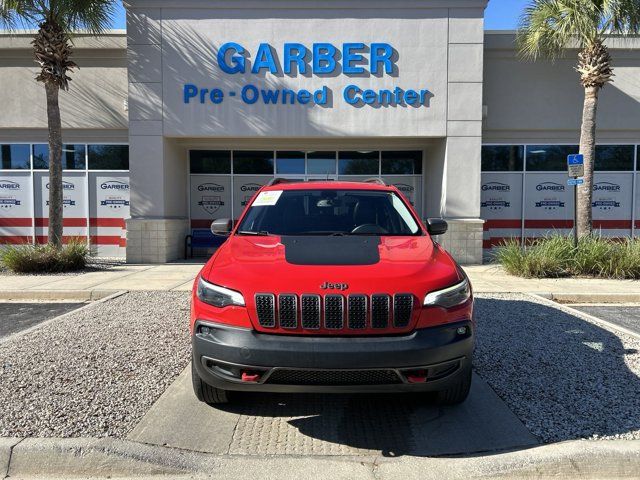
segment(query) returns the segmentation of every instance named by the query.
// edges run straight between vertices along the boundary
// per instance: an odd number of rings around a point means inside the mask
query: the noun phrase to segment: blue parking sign
[[[582,154],[573,154],[567,156],[568,165],[583,165],[584,163],[584,155]]]

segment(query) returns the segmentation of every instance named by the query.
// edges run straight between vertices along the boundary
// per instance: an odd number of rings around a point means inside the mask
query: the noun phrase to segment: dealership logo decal
[[[207,183],[199,185],[198,184],[197,190],[203,192],[203,191],[208,192],[224,192],[225,189],[224,186],[212,183]]]
[[[544,182],[542,183],[537,185],[536,188],[537,191],[546,191],[563,192],[565,191],[565,187],[564,185],[552,182]]]
[[[9,209],[21,205],[21,201],[14,197],[8,196],[6,197],[0,197],[0,208],[5,209]]]
[[[620,202],[611,197],[605,198],[600,197],[592,202],[592,206],[602,211],[608,211],[621,206]],[[593,185],[593,192],[599,192],[599,194],[615,193],[619,193],[621,190],[621,186],[617,184],[609,182],[599,182]]]
[[[110,180],[110,181],[103,182],[99,187],[103,190],[129,190],[130,188],[129,184],[125,182],[121,181],[114,180]]]
[[[249,183],[241,186],[240,189],[243,192],[248,192],[246,191],[253,192],[257,192],[261,187],[262,189],[262,185],[254,183]]]
[[[7,190],[13,190],[11,191],[19,190],[21,189],[21,185],[19,183],[7,180],[3,180],[1,181],[0,182],[0,189]]]
[[[620,185],[609,182],[599,182],[595,184],[594,183],[593,190],[596,191],[619,192],[621,191],[621,189]]]
[[[75,190],[75,185],[72,183],[67,181],[63,181],[62,183],[62,187],[63,191],[65,190],[69,191],[70,190]],[[48,182],[46,185],[46,189],[48,189],[50,188],[50,184]]]
[[[510,190],[510,185],[501,183],[499,182],[489,182],[487,183],[482,185],[482,191],[490,191],[509,192]]]
[[[222,201],[222,196],[203,196],[201,200],[197,203],[209,214],[213,214],[220,209],[220,207],[225,205],[224,201]]]
[[[545,210],[556,210],[559,208],[565,208],[565,202],[557,198],[546,198],[542,200],[535,202],[535,208],[541,208]],[[565,191],[564,185],[553,182],[544,182],[536,185],[536,190],[540,192],[561,193]]]

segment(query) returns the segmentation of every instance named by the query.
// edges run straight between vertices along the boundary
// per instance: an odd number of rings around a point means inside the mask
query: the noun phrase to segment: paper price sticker
[[[264,191],[259,194],[253,203],[251,207],[260,206],[275,206],[283,192],[282,190],[279,191]]]

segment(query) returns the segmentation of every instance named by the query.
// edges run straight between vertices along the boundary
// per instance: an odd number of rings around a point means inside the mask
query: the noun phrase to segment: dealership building
[[[440,240],[462,263],[480,263],[493,246],[510,237],[531,239],[553,231],[569,232],[573,224],[573,189],[567,185],[566,156],[577,152],[583,97],[575,67],[576,50],[557,62],[519,60],[513,32],[484,31],[485,0],[331,0],[320,2],[309,0],[127,0],[127,32],[112,31],[98,37],[76,36],[74,61],[79,65],[68,92],[62,92],[65,236],[86,238],[97,255],[126,256],[128,262],[161,263],[185,257],[185,237],[208,228],[213,218],[237,218],[256,190],[275,177],[305,180],[360,180],[378,176],[401,189],[422,217],[444,217],[451,227]],[[48,164],[45,92],[34,79],[37,70],[31,50],[32,33],[0,34],[0,243],[45,242],[47,237]],[[593,209],[594,225],[609,237],[632,237],[640,227],[640,200],[638,180],[640,133],[640,38],[608,38],[616,75],[600,96]]]

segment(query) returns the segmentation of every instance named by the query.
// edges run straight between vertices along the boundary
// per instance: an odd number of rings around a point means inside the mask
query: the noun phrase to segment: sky
[[[485,15],[485,29],[490,30],[511,30],[517,28],[518,19],[523,9],[524,5],[529,2],[526,0],[490,0]],[[126,27],[125,13],[120,1],[119,4],[112,28],[123,29]]]

